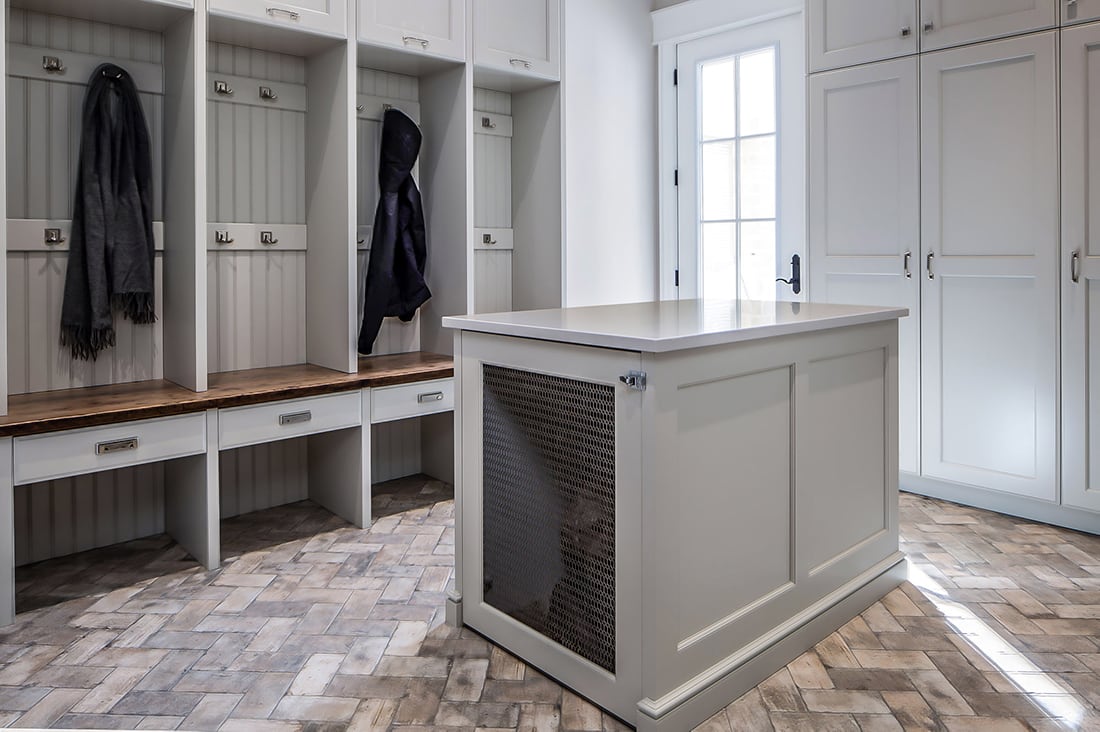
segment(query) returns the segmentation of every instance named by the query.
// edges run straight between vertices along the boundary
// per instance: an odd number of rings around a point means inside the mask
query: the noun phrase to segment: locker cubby
[[[473,130],[473,218],[469,243],[473,262],[473,312],[481,313],[561,307],[562,245],[561,183],[562,179],[560,84],[550,82],[534,87],[527,78],[514,85],[498,71],[491,74],[475,74],[471,122]]]

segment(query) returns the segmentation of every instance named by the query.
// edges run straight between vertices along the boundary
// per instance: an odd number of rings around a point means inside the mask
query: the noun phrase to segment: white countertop
[[[907,308],[857,306],[763,301],[684,300],[448,317],[443,318],[443,326],[453,329],[642,352],[659,353],[762,339],[896,319],[908,315]]]

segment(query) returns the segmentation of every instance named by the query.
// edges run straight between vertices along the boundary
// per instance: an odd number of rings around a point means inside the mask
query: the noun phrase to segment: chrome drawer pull
[[[306,411],[281,415],[280,414],[279,421],[280,426],[299,424],[311,421],[312,417],[311,411]]]
[[[444,399],[444,392],[433,392],[418,395],[418,403],[422,404],[443,401]]]
[[[403,42],[405,45],[414,44],[419,44],[421,48],[426,50],[430,46],[430,41],[427,39],[411,36],[403,36]]]
[[[513,67],[521,66],[525,69],[530,70],[532,66],[531,62],[525,59],[517,58],[512,58],[508,61]]]
[[[273,17],[280,14],[292,21],[300,21],[300,14],[297,12],[282,8],[272,7],[268,7],[266,13]]]
[[[96,445],[96,455],[107,455],[119,452],[134,450],[138,448],[138,437],[132,437],[123,439],[98,443]]]

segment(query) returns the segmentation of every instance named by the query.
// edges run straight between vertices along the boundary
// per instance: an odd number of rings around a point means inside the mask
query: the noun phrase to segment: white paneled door
[[[805,75],[802,15],[798,13],[677,45],[678,243],[679,297],[766,300],[805,300]],[[801,279],[795,284],[795,256]]]
[[[559,74],[560,27],[559,0],[473,0],[474,22],[474,62],[480,65],[530,73],[555,79]]]
[[[1062,22],[1067,25],[1085,22],[1092,20],[1100,19],[1100,0],[1060,0],[1062,17]]]
[[[1053,27],[1058,24],[1058,4],[1067,0],[921,0],[921,49],[926,51],[961,45],[968,43]]]
[[[917,26],[918,0],[807,0],[807,30],[809,46],[809,67],[811,72],[848,66],[909,55],[916,53],[919,31]]]
[[[1058,148],[1055,31],[925,55],[921,60],[922,196],[922,471],[925,476],[1047,500],[1057,499],[1058,255]]]
[[[271,25],[298,28],[338,37],[346,37],[347,29],[347,0],[272,0],[267,2],[258,0],[209,0],[209,6],[212,11],[256,19]]]
[[[1100,25],[1090,25],[1064,30],[1062,37],[1062,216],[1063,245],[1062,280],[1062,329],[1063,458],[1062,503],[1069,506],[1100,511],[1100,237],[1093,235],[1100,230],[1100,113]]]
[[[911,314],[899,322],[899,356],[900,470],[920,473],[919,430],[920,301],[918,60],[913,57],[814,75],[809,78],[809,200],[810,296],[814,301],[846,304],[907,306]]]
[[[428,54],[460,60],[465,59],[465,3],[461,0],[360,0],[358,8],[358,36],[361,40],[420,51]]]

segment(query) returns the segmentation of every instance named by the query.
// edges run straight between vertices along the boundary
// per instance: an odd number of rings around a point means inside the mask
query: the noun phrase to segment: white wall
[[[649,3],[636,0],[585,0],[581,2],[563,2],[564,24],[565,210],[565,305],[569,307],[656,299],[657,289],[657,150],[656,53],[653,46]]]

